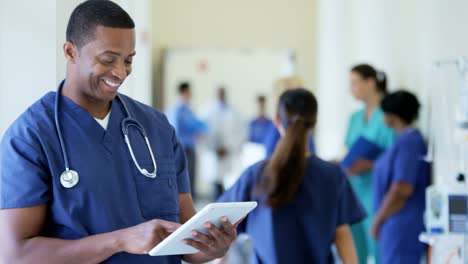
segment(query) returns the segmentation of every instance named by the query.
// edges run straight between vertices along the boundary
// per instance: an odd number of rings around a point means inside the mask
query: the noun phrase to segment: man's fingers
[[[217,241],[224,242],[225,239],[223,233],[213,224],[208,222],[204,224],[204,226],[211,234]]]
[[[192,235],[200,242],[208,246],[208,247],[213,246],[216,242],[214,238],[210,236],[204,234],[195,230],[193,232],[192,230]]]
[[[183,243],[193,247],[203,252],[207,252],[209,249],[209,247],[202,243],[191,239],[186,239],[182,241]]]
[[[236,229],[237,227],[232,225],[232,224],[226,216],[223,216],[221,219],[222,228],[225,233],[233,239],[235,239],[231,237],[237,236],[236,235]]]

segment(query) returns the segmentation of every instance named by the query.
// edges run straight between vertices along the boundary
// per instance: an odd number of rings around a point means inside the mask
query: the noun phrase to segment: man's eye
[[[105,64],[110,64],[114,63],[114,60],[112,59],[100,59],[101,62]]]

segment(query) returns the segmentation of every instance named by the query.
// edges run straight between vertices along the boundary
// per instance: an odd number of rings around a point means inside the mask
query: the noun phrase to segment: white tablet
[[[211,203],[206,206],[173,233],[153,248],[149,253],[149,255],[154,256],[175,255],[194,254],[198,252],[198,250],[190,246],[183,243],[182,240],[189,238],[190,239],[195,239],[191,233],[194,229],[208,235],[208,231],[203,227],[203,223],[210,222],[220,227],[221,223],[220,218],[226,216],[233,225],[245,216],[257,206],[257,202],[235,202],[233,203]]]

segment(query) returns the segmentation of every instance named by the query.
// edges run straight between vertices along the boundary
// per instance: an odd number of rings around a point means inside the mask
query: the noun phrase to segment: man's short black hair
[[[410,124],[417,119],[419,113],[420,103],[415,95],[407,91],[399,90],[388,95],[384,97],[381,103],[381,107],[384,113],[394,114],[399,117],[407,123]]]
[[[179,94],[182,94],[190,90],[190,84],[187,82],[183,82],[179,84],[178,89]]]
[[[88,0],[78,5],[71,14],[68,24],[66,34],[66,40],[73,43],[79,48],[81,48],[89,42],[93,40],[96,28],[100,26],[115,28],[133,29],[135,25],[129,14],[114,2],[107,0]]]

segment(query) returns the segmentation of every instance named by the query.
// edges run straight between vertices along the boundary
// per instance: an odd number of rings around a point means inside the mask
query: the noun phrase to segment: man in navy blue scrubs
[[[195,214],[183,150],[165,116],[157,111],[117,92],[120,86],[131,72],[132,61],[135,54],[135,36],[134,23],[128,14],[114,2],[103,0],[90,0],[82,3],[72,12],[67,29],[67,40],[63,47],[67,63],[66,79],[60,85],[57,93],[51,92],[45,95],[24,112],[9,128],[2,140],[0,150],[0,232],[1,236],[0,263],[180,263],[181,259],[190,262],[204,262],[223,256],[236,236],[235,227],[224,217],[220,229],[207,222],[210,235],[196,234],[197,241],[191,240],[185,242],[201,251],[195,255],[152,257],[146,253]],[[122,133],[122,121],[129,116],[138,121],[127,126],[133,152],[129,151]],[[78,171],[79,177],[66,185],[67,178],[61,177],[68,161],[71,169]],[[148,149],[142,132],[143,128],[151,145]],[[63,138],[63,145],[59,140],[59,133]],[[55,108],[56,98],[60,108]],[[148,173],[156,171],[155,176]]]

